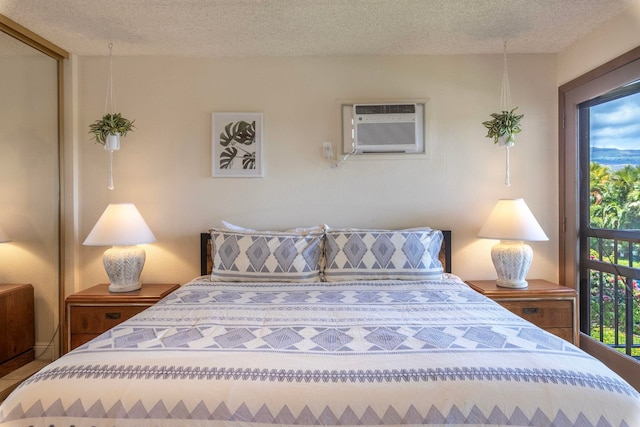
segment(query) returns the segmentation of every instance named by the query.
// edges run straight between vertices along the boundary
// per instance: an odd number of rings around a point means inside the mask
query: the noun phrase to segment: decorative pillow
[[[443,272],[443,267],[438,257],[443,239],[442,231],[425,228],[420,229],[394,230],[359,230],[355,229],[331,230],[326,231],[324,280],[328,281],[359,280],[380,280],[389,279],[404,280],[441,279]]]
[[[211,236],[213,268],[211,274],[211,281],[252,281],[315,282],[320,281],[321,269],[321,262],[324,246],[324,229],[304,234],[285,232],[250,232],[225,229],[210,229]]]

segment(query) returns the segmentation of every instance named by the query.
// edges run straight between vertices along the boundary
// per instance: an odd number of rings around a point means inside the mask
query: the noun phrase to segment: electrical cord
[[[352,143],[352,150],[340,159],[333,162],[332,161],[331,167],[334,168],[338,168],[339,165],[343,162],[351,155],[356,153],[355,143]]]
[[[60,330],[60,324],[58,323],[54,332],[54,333],[49,342],[42,352],[34,358],[38,359],[46,353],[51,347],[54,341]]]

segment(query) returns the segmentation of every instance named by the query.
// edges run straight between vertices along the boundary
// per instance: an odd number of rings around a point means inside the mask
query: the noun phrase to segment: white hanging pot
[[[507,134],[509,135],[505,135],[498,137],[498,146],[503,147],[512,147],[515,143],[515,138],[513,134]]]
[[[116,151],[120,149],[120,133],[116,132],[116,134],[108,134],[106,138],[104,148],[109,151]]]

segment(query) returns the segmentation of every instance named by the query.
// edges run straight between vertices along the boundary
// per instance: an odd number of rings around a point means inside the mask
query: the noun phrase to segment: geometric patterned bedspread
[[[0,426],[97,426],[326,425],[393,425],[640,426],[640,394],[608,368],[569,343],[530,324],[472,290],[454,275],[440,281],[383,281],[323,283],[219,283],[201,277],[185,285],[155,305],[45,367],[14,391],[0,407]]]

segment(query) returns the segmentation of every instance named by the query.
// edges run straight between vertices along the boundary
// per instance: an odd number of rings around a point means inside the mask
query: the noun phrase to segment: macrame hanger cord
[[[109,150],[109,178],[108,189],[112,191],[115,187],[114,188],[113,171],[113,150]]]
[[[500,103],[502,111],[510,111],[511,105],[511,96],[509,82],[507,59],[507,43],[505,39],[504,43],[503,56],[503,75],[501,91],[501,96]],[[506,159],[505,163],[506,167],[505,184],[506,186],[510,186],[510,148],[509,144],[505,144],[506,154]]]
[[[109,65],[108,74],[107,91],[105,103],[105,114],[111,113],[116,111],[115,102],[114,92],[113,88],[112,57],[112,53],[113,43],[109,43]],[[109,150],[109,178],[108,189],[112,190],[114,189],[113,170],[113,150]]]
[[[507,57],[507,43],[508,42],[504,41],[503,56],[503,77],[502,81],[501,94],[500,105],[502,110],[506,111],[510,110],[511,104],[511,95],[510,90],[508,70]]]
[[[105,105],[105,114],[114,112],[116,111],[115,98],[113,86],[113,66],[112,53],[113,43],[109,43],[108,47],[109,49],[109,57],[108,78]]]
[[[505,178],[505,183],[506,187],[511,185],[510,180],[510,151],[509,153],[510,147],[508,146],[505,147],[506,151],[506,159],[505,164],[506,162],[505,169],[506,167]]]

